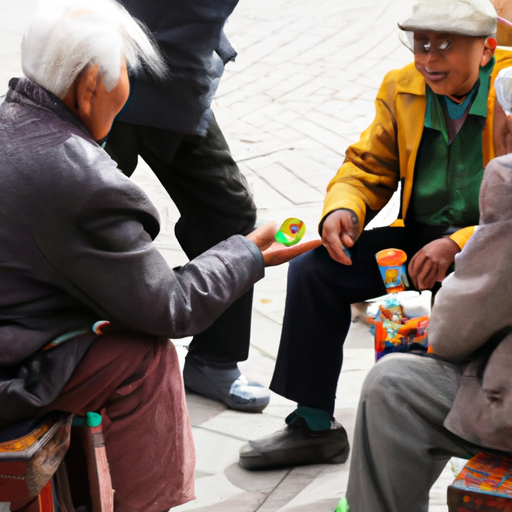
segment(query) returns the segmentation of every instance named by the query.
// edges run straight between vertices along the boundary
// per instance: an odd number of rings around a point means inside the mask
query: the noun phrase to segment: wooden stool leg
[[[54,493],[53,479],[50,479],[49,481],[42,490],[38,498],[40,504],[40,508],[41,512],[55,512]]]
[[[80,431],[84,448],[86,454],[88,470],[90,491],[92,500],[93,512],[113,512],[113,491],[109,468],[106,453],[101,422],[101,415],[94,413],[87,413],[85,420],[80,427]]]
[[[32,499],[27,504],[27,500],[20,502],[11,502],[11,510],[17,512],[55,512],[54,491],[53,479],[50,479],[43,488],[38,496]]]

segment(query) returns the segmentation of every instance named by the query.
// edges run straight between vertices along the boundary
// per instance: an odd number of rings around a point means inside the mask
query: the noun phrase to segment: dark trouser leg
[[[375,259],[375,253],[382,249],[393,247],[403,249],[411,258],[420,247],[437,236],[434,232],[423,233],[416,229],[382,228],[364,232],[351,250],[353,266],[341,265],[330,258],[325,248],[321,247],[298,258],[290,263],[285,313],[279,351],[273,378],[270,387],[273,391],[302,405],[325,410],[332,415],[334,409],[336,388],[343,359],[343,345],[350,326],[350,304],[383,295],[385,290]]]
[[[152,169],[179,209],[181,216],[176,225],[176,236],[188,257],[193,258],[233,234],[247,234],[255,227],[256,209],[245,179],[232,158],[227,144],[214,118],[205,137],[188,136],[155,128],[135,126],[130,130],[128,125],[120,123],[114,127],[106,149],[114,156],[133,153],[134,148]],[[234,303],[211,327],[193,339],[189,349],[190,354],[216,363],[235,363],[247,358],[249,346],[252,303],[252,289]],[[123,157],[128,167],[133,166],[133,158]],[[133,172],[127,169],[126,174]]]
[[[193,476],[195,456],[179,363],[174,347],[168,340],[135,333],[107,333],[96,340],[83,357],[62,392],[47,408],[82,414],[88,411],[101,412],[103,417],[105,443],[114,489],[115,510],[119,512],[162,512],[194,498]]]

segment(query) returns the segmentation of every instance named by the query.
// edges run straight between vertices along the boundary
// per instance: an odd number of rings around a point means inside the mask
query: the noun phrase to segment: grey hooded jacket
[[[195,334],[206,328],[235,300],[264,275],[263,257],[257,246],[243,236],[233,236],[177,270],[171,270],[152,242],[159,232],[158,213],[144,192],[120,172],[105,151],[98,146],[81,123],[59,99],[28,79],[12,79],[5,102],[0,107],[0,271],[0,421],[11,421],[37,414],[37,408],[51,402],[62,388],[83,354],[96,337],[89,329],[96,320],[106,319],[119,326],[152,335],[176,338]],[[40,350],[57,336],[75,331],[90,331],[51,350]]]
[[[480,192],[480,224],[460,254],[455,257],[456,271],[443,281],[443,286],[437,296],[430,320],[429,339],[436,355],[458,361],[466,367],[452,408],[444,423],[447,428],[461,437],[478,445],[512,453],[512,335],[505,335],[500,343],[493,343],[493,334],[512,324],[512,154],[493,159],[486,168]]]

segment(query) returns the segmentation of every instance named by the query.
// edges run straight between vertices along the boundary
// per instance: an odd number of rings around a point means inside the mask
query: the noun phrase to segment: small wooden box
[[[448,502],[449,512],[490,512],[501,511],[512,512],[512,457],[503,455],[497,455],[485,452],[481,452],[469,460],[466,465],[456,478],[452,485],[448,486]]]
[[[0,502],[8,502],[21,500],[38,495],[57,469],[69,446],[71,422],[72,418],[71,414],[54,412],[41,419],[17,424],[9,427],[0,432]]]

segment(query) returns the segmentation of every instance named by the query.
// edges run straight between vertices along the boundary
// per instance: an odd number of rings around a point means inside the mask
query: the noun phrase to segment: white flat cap
[[[398,24],[399,28],[406,31],[430,31],[454,33],[469,36],[487,36],[496,34],[497,20],[497,13],[490,0],[418,0],[414,6],[412,16]]]
[[[497,98],[500,104],[507,115],[512,115],[512,67],[501,69],[501,71],[498,74],[495,81],[495,89]]]

